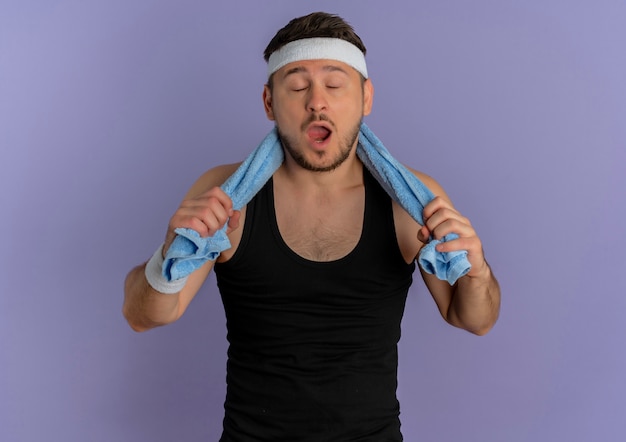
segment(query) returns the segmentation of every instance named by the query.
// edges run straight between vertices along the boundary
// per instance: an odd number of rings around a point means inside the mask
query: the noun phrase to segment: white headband
[[[339,61],[347,64],[352,67],[363,75],[363,77],[368,78],[367,68],[364,55],[362,51],[354,45],[344,40],[336,38],[307,38],[293,41],[285,45],[271,54],[268,61],[268,78],[275,72],[284,66],[292,62],[306,60],[327,59]]]

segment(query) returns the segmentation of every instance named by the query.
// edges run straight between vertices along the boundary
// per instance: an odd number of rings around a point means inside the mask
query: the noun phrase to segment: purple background
[[[216,441],[221,429],[226,349],[223,311],[212,276],[179,323],[144,334],[133,334],[121,316],[123,278],[130,268],[148,258],[161,241],[169,218],[192,181],[209,166],[242,160],[271,127],[262,112],[261,93],[266,74],[261,52],[276,30],[292,18],[318,9],[338,13],[352,23],[367,45],[369,68],[376,90],[374,111],[367,122],[399,159],[437,178],[477,229],[504,291],[501,320],[488,336],[479,338],[445,325],[420,280],[411,290],[403,325],[399,389],[405,438],[409,441],[621,441],[626,439],[625,264],[626,33],[624,1],[387,1],[240,1],[4,0],[0,5],[0,232],[0,441]]]

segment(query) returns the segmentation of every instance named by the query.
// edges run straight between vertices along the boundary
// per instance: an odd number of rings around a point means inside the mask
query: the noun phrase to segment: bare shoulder
[[[445,199],[449,201],[449,198],[442,186],[432,177],[423,172],[418,171],[407,166],[404,166],[409,170],[436,196],[440,196]]]
[[[412,262],[423,245],[418,239],[418,232],[421,227],[419,223],[412,218],[399,204],[393,201],[394,222],[399,246],[406,262]],[[411,168],[412,167],[405,166],[411,172],[436,196],[440,196],[449,201],[449,198],[439,183],[432,177],[424,173]]]
[[[203,173],[195,182],[187,193],[186,198],[192,198],[205,192],[214,187],[222,185],[230,175],[232,175],[241,163],[234,163],[232,164],[220,165],[210,169]]]

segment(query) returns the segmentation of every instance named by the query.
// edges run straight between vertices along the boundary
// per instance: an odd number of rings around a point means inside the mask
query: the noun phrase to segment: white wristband
[[[145,267],[145,275],[148,283],[153,289],[161,293],[168,294],[172,294],[180,292],[183,288],[186,282],[188,277],[186,277],[173,281],[169,281],[162,275],[162,268],[164,260],[162,254],[163,245],[162,243],[147,263]]]

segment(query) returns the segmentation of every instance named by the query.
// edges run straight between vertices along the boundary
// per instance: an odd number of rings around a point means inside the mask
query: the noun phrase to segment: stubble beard
[[[339,140],[339,152],[331,163],[325,166],[316,166],[307,160],[300,150],[295,147],[297,143],[281,132],[280,127],[276,125],[279,138],[286,151],[299,166],[308,171],[315,172],[329,172],[335,170],[349,158],[352,149],[355,144],[360,132],[361,121],[359,121],[343,138]],[[335,128],[334,123],[328,119],[327,115],[321,114],[309,119],[303,126],[304,127],[314,121],[327,121]],[[323,159],[327,152],[320,152],[317,154],[320,159]]]

